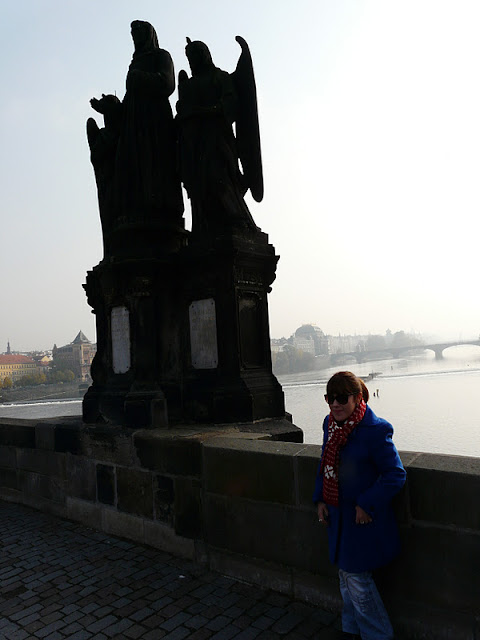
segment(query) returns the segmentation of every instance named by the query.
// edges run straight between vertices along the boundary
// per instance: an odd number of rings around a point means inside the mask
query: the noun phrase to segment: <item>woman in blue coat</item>
[[[342,619],[343,637],[367,640],[392,640],[393,632],[388,616],[372,576],[372,571],[389,563],[399,552],[399,538],[391,501],[405,483],[406,474],[392,439],[393,429],[390,423],[376,416],[367,405],[369,393],[362,380],[350,372],[338,372],[328,381],[325,398],[330,407],[330,414],[325,418],[323,448],[315,485],[314,500],[317,506],[319,523],[327,525],[330,560],[339,567],[340,589],[343,601]]]

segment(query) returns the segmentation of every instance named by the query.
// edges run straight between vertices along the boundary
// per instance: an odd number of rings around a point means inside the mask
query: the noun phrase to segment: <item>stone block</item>
[[[96,471],[96,476],[97,500],[103,504],[114,505],[116,500],[115,479],[115,468],[110,465],[97,464]]]
[[[308,507],[309,506],[313,507],[313,503],[312,499],[313,495],[317,471],[321,455],[322,447],[318,445],[310,445],[296,455],[297,471],[298,497],[298,504]]]
[[[474,617],[457,612],[427,607],[424,603],[403,601],[388,605],[388,610],[395,633],[397,638],[407,638],[427,640],[476,640],[475,624]]]
[[[0,485],[0,499],[8,502],[12,502],[22,504],[23,499],[22,494],[20,490],[13,489],[6,487]]]
[[[50,514],[59,518],[67,519],[67,508],[65,502],[61,502],[53,501],[37,495],[34,496],[23,493],[21,503],[27,506],[42,512]]]
[[[161,474],[192,476],[199,476],[202,469],[202,441],[195,438],[169,436],[167,431],[161,430],[149,431],[143,430],[134,434],[134,444],[137,456],[141,466]]]
[[[18,483],[17,472],[15,469],[0,467],[0,487],[8,488],[13,489],[19,489]]]
[[[451,611],[461,611],[479,615],[480,576],[480,546],[478,542],[478,533],[463,531],[457,529],[413,525],[409,528],[402,528],[402,555],[389,567],[388,578],[385,582],[385,589],[392,600],[407,600]]]
[[[237,499],[207,493],[204,497],[204,516],[205,538],[207,544],[236,553],[269,561],[288,566],[320,573],[329,571],[326,530],[318,524],[314,511],[300,510],[277,504],[257,503],[249,500]]]
[[[38,423],[35,427],[35,444],[37,449],[52,451],[55,449],[55,426],[50,424]]]
[[[284,504],[295,504],[295,488],[293,455],[305,447],[300,444],[216,438],[213,442],[206,443],[204,447],[204,479],[205,489],[209,492],[235,497],[249,498],[260,501]]]
[[[66,468],[67,474],[69,495],[74,498],[78,498],[95,502],[96,498],[96,467],[95,462],[85,457],[67,454],[66,461]]]
[[[131,466],[133,459],[133,450],[132,431],[123,428],[108,426],[85,427],[82,433],[82,449],[89,458],[102,462],[116,464],[124,466]]]
[[[332,612],[331,623],[335,618],[337,613],[341,611],[343,603],[339,590],[338,573],[336,568],[330,565],[330,570],[328,575],[322,575],[305,571],[299,571],[294,569],[292,573],[293,589],[293,594],[296,599],[315,605]]]
[[[411,515],[413,519],[480,531],[480,510],[478,506],[478,497],[480,493],[480,459],[455,456],[444,456],[428,454],[421,454],[407,467]]]
[[[162,523],[153,521],[146,520],[144,523],[144,540],[145,544],[172,554],[191,559],[195,558],[195,545],[193,540],[185,538],[176,534],[172,527]]]
[[[180,477],[175,478],[174,492],[175,496],[174,509],[175,532],[179,535],[189,538],[201,537],[202,529],[201,486],[199,480],[190,478]]]
[[[9,418],[7,419],[0,419],[0,446],[7,446],[29,448],[35,448],[35,423],[30,421],[14,419]]]
[[[269,562],[256,558],[248,557],[219,549],[210,549],[210,568],[215,571],[223,575],[230,576],[237,580],[242,580],[249,584],[254,584],[263,588],[291,595],[293,591],[291,572],[288,567]]]
[[[61,453],[56,453],[52,451],[46,451],[38,449],[27,449],[19,448],[17,451],[17,465],[18,469],[22,469],[44,475],[65,479],[66,477],[66,465],[65,454]]]
[[[67,497],[66,503],[67,511],[67,517],[86,526],[99,530],[102,530],[102,507],[101,505],[70,497]]]
[[[117,466],[116,469],[117,493],[117,510],[152,519],[154,510],[153,499],[152,472]]]
[[[416,460],[419,456],[423,455],[423,454],[416,452],[411,452],[399,451],[399,455],[401,459],[402,463],[405,468],[405,469]]]
[[[64,504],[66,497],[66,481],[55,477],[51,477],[30,471],[19,470],[18,475],[19,483],[19,487],[23,494],[24,498],[30,497],[34,500],[37,498],[44,498],[49,501]]]
[[[175,495],[173,478],[161,475],[156,475],[153,480],[154,502],[154,517],[155,519],[172,525],[174,516],[174,501]]]
[[[398,494],[392,499],[392,504],[398,525],[407,525],[411,523],[410,498],[410,485],[407,473],[407,479],[405,484]]]
[[[327,529],[318,522],[317,514],[315,509],[302,510],[289,508],[288,513],[285,561],[296,570],[307,571],[316,574],[331,576],[333,572],[336,576],[336,571],[332,567],[329,560]]]
[[[15,469],[16,467],[16,448],[9,446],[0,446],[0,466],[4,468]]]
[[[144,521],[142,518],[128,514],[119,512],[114,509],[104,508],[102,520],[103,526],[102,528],[105,533],[142,543],[144,543]]]
[[[59,421],[58,423],[53,423],[55,427],[54,431],[55,447],[55,451],[74,454],[80,454],[82,451],[82,434],[83,428],[81,423],[75,422],[72,423],[67,421],[63,423]],[[49,422],[45,424],[48,426]]]

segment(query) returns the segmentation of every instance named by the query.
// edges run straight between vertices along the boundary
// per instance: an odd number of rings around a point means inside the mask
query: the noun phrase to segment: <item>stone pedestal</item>
[[[180,358],[181,348],[179,341],[180,310],[172,256],[163,259],[127,260],[102,263],[89,272],[85,286],[89,302],[96,314],[97,334],[97,353],[92,365],[93,384],[86,393],[83,403],[83,418],[86,423],[108,422],[135,427],[165,427],[168,423],[166,392],[173,386],[177,393],[169,393],[172,407],[179,402],[182,365]]]
[[[232,234],[206,242],[194,242],[162,257],[139,259],[120,259],[104,261],[88,273],[85,289],[97,319],[97,352],[92,367],[93,384],[86,393],[83,404],[83,418],[86,423],[109,423],[136,427],[158,428],[189,423],[232,423],[285,417],[283,390],[272,373],[267,296],[274,278],[278,257],[265,234],[257,232],[236,236]]]
[[[249,421],[285,415],[284,396],[280,385],[272,373],[267,296],[274,278],[278,258],[265,233],[258,232],[249,234],[219,238],[211,245],[193,244],[184,250],[185,286],[185,299],[189,308],[188,353],[185,371],[185,412],[195,420],[216,422]]]

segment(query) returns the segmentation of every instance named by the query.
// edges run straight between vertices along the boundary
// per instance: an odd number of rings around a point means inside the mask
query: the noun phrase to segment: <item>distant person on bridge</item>
[[[388,564],[399,552],[400,546],[397,526],[391,504],[392,499],[404,485],[406,474],[392,439],[393,429],[391,424],[375,415],[367,405],[369,393],[363,381],[350,372],[338,372],[328,381],[325,398],[330,408],[330,414],[325,418],[323,426],[324,434],[322,455],[317,474],[313,499],[317,507],[319,523],[327,525],[330,560],[339,567],[340,589],[343,601],[342,621],[343,637],[365,640],[393,640],[393,629],[372,575],[372,571]]]

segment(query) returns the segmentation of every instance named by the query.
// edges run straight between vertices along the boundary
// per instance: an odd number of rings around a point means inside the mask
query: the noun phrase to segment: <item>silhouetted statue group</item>
[[[130,26],[135,49],[126,80],[126,91],[123,101],[112,95],[103,95],[100,99],[92,98],[91,107],[104,116],[104,128],[99,128],[92,117],[87,121],[87,134],[97,184],[100,214],[105,247],[108,255],[109,237],[120,225],[125,228],[155,224],[161,228],[183,228],[182,181],[191,202],[192,216],[192,235],[198,237],[216,237],[226,234],[256,231],[257,227],[244,200],[247,189],[258,202],[263,198],[263,183],[255,83],[252,62],[247,43],[240,37],[236,38],[242,50],[235,71],[230,74],[215,66],[208,48],[203,42],[187,40],[186,52],[191,72],[190,78],[184,70],[179,73],[177,112],[174,119],[169,100],[175,89],[174,67],[170,54],[159,47],[155,30],[149,22],[135,21]]]

